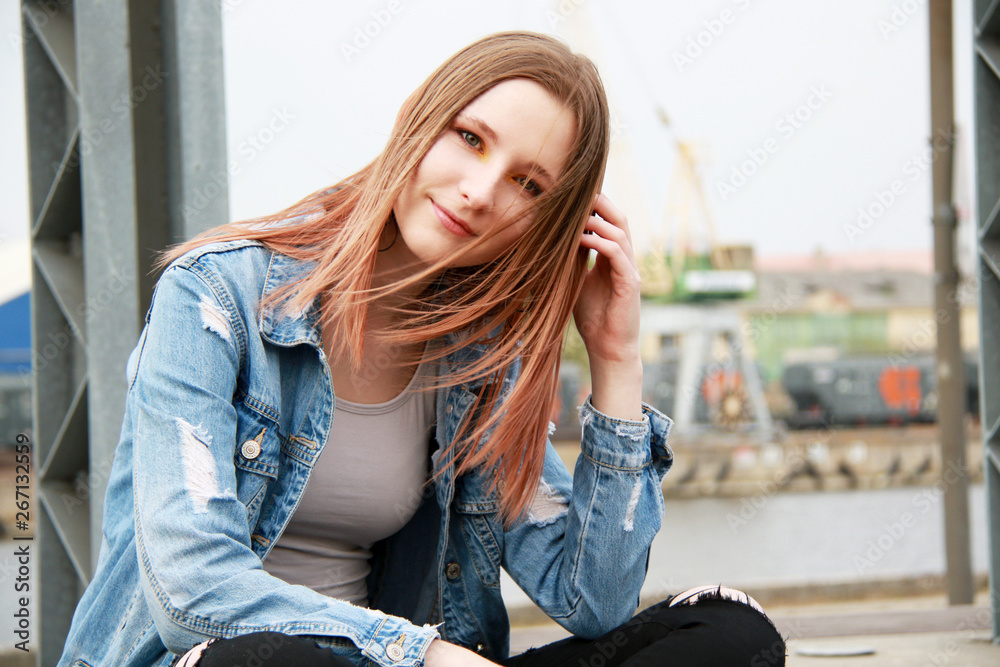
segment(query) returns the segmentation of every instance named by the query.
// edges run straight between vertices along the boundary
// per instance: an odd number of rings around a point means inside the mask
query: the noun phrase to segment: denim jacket
[[[525,517],[505,529],[483,473],[457,476],[437,450],[432,457],[433,471],[442,473],[423,496],[412,499],[417,512],[401,531],[372,547],[368,609],[275,579],[261,565],[292,516],[330,431],[336,405],[315,306],[300,314],[259,308],[260,298],[288,281],[301,279],[313,266],[274,252],[251,240],[207,244],[175,261],[159,279],[141,337],[128,362],[126,412],[104,502],[103,537],[96,571],[77,608],[59,666],[166,666],[200,641],[266,630],[309,636],[359,665],[421,666],[429,642],[438,636],[499,660],[508,654],[509,623],[500,592],[501,566],[548,615],[574,634],[593,638],[624,622],[635,612],[652,539],[660,527],[663,510],[661,480],[673,461],[666,439],[671,420],[646,405],[642,421],[616,420],[595,410],[588,400],[581,409],[582,451],[572,477],[548,443],[542,479]],[[475,385],[437,389],[435,426],[437,444],[449,443],[472,403]],[[443,365],[467,362],[484,349],[471,345],[441,361]]]

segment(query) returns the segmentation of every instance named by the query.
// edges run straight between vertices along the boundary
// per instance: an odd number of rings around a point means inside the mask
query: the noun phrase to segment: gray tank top
[[[358,404],[337,398],[335,404],[335,415],[329,439],[314,468],[300,503],[284,532],[262,565],[267,572],[289,583],[303,585],[323,594],[364,606],[368,603],[367,578],[372,544],[398,531],[414,514],[422,497],[423,484],[427,480],[429,449],[435,418],[435,391],[417,391],[415,387],[431,365],[424,361],[419,365],[406,389],[397,397],[381,404]]]

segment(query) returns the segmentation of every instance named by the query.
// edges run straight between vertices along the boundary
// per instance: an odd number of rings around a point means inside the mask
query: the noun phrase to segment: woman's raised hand
[[[591,368],[592,390],[592,403],[596,409],[612,417],[637,420],[642,419],[641,404],[642,369],[639,351],[640,277],[626,217],[603,193],[595,197],[594,214],[588,218],[580,246],[597,252],[597,259],[585,278],[579,298],[574,309],[574,319],[587,350]]]
[[[424,667],[479,667],[496,666],[496,664],[482,657],[475,653],[457,645],[449,643],[439,639],[435,639],[430,644],[425,654]]]

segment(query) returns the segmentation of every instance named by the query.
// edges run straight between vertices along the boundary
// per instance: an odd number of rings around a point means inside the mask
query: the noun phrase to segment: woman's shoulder
[[[171,262],[167,268],[177,267],[188,268],[200,263],[230,263],[238,265],[256,257],[269,257],[271,252],[262,241],[251,239],[236,239],[223,241],[208,242],[190,250]]]
[[[190,250],[176,259],[167,267],[161,280],[177,269],[195,275],[218,295],[226,292],[236,304],[245,303],[256,307],[260,299],[289,282],[296,282],[306,278],[315,267],[315,261],[290,256],[270,247],[262,241],[250,239],[238,239],[206,243]]]
[[[241,271],[252,270],[253,266],[266,272],[271,261],[282,261],[293,264],[300,262],[275,250],[262,240],[251,238],[232,238],[214,241],[210,237],[205,242],[189,250],[172,261],[167,268],[177,267],[190,268],[201,265],[208,267],[214,266],[224,269],[232,268]],[[285,227],[306,221],[316,216],[316,212],[304,211],[297,214],[277,219],[243,223],[248,231],[257,231]]]
[[[274,257],[277,253],[258,240],[238,239],[204,243],[175,259],[168,265],[158,282],[175,282],[188,280],[184,275],[199,281],[207,292],[214,293],[221,302],[230,304],[238,310],[254,306],[260,298]]]
[[[252,239],[236,239],[205,243],[188,251],[170,263],[165,272],[175,269],[184,269],[200,275],[205,279],[225,284],[239,283],[263,284],[272,260],[277,253],[261,241]]]

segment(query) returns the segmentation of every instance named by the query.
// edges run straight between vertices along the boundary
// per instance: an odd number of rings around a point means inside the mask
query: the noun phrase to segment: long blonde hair
[[[164,253],[157,264],[162,267],[195,247],[218,240],[257,239],[276,252],[317,264],[309,276],[270,296],[293,312],[304,312],[322,295],[321,318],[325,326],[334,327],[341,349],[358,366],[361,360],[369,301],[433,276],[428,288],[407,307],[399,310],[401,325],[370,334],[399,345],[443,339],[447,334],[462,332],[451,344],[432,346],[438,359],[474,343],[486,346],[485,354],[436,380],[437,386],[470,383],[477,387],[475,403],[444,454],[457,461],[457,475],[481,466],[493,472],[493,491],[498,491],[501,514],[507,524],[523,514],[535,494],[543,468],[549,421],[557,390],[562,341],[586,271],[587,253],[579,248],[579,240],[601,184],[609,150],[609,113],[604,89],[594,64],[549,36],[526,32],[505,32],[486,37],[460,51],[444,63],[406,100],[383,152],[360,171],[274,215],[225,225],[203,234]],[[572,112],[576,122],[575,142],[558,181],[534,200],[535,220],[528,231],[491,263],[473,267],[447,268],[451,256],[386,289],[371,288],[381,233],[403,188],[435,141],[469,103],[497,84],[508,79],[525,79],[538,83]],[[516,382],[503,382],[518,357],[522,368]]]

